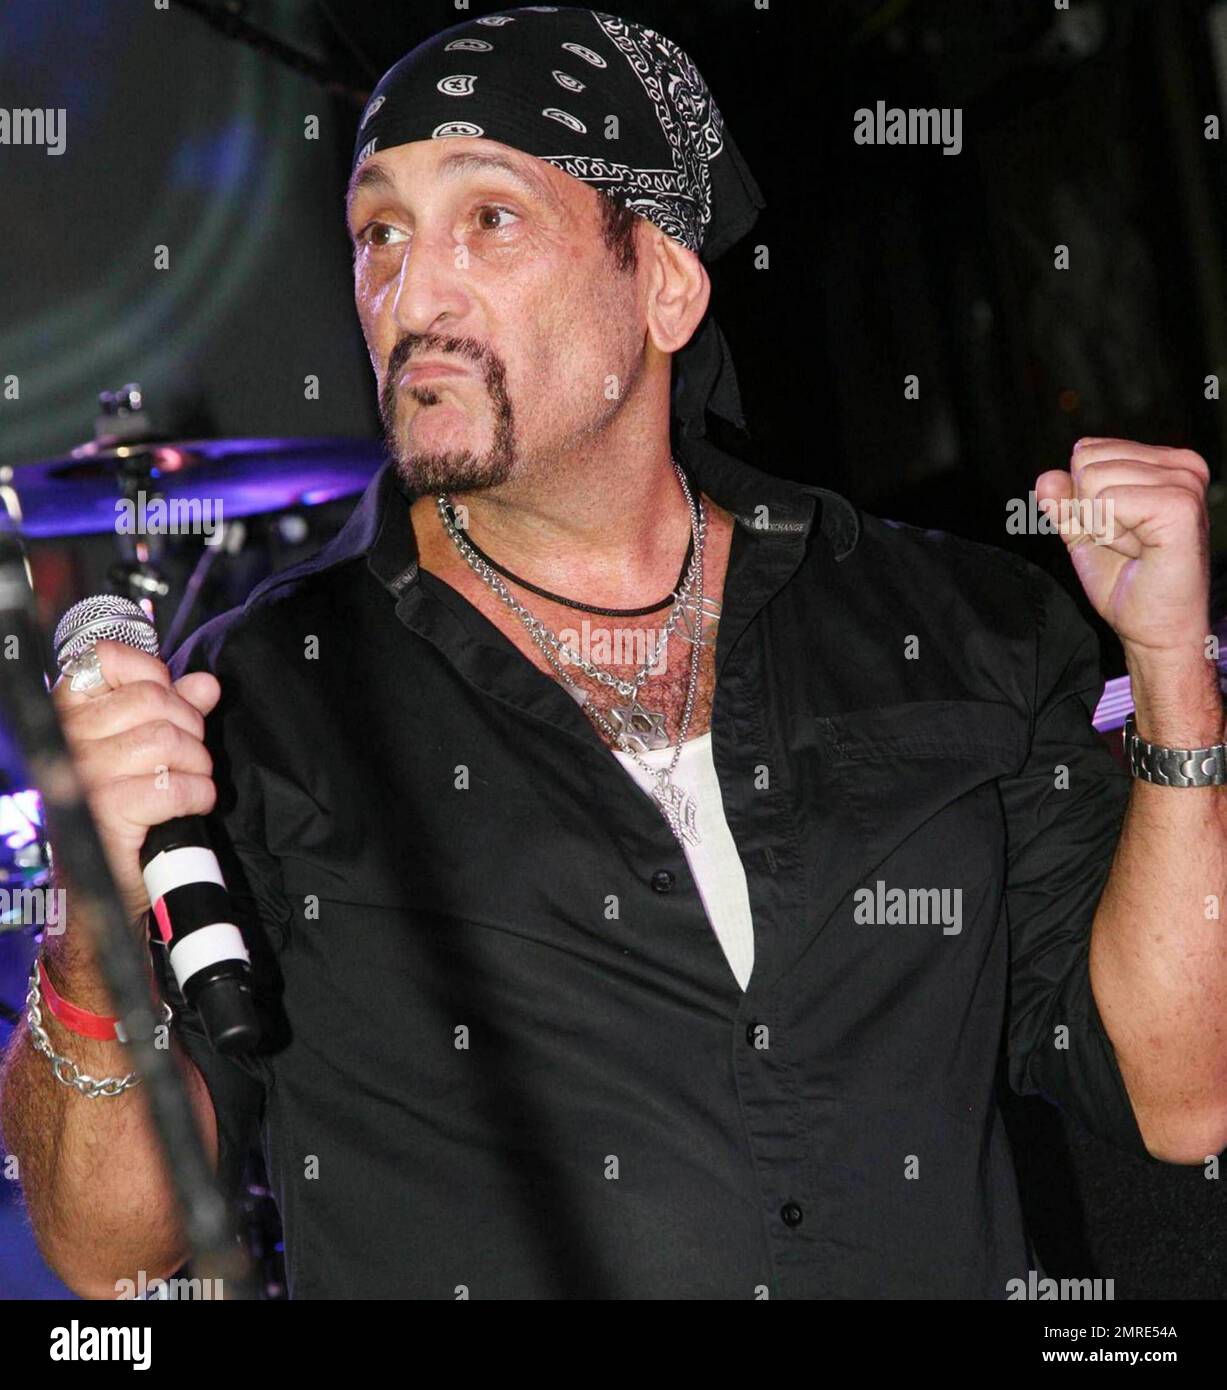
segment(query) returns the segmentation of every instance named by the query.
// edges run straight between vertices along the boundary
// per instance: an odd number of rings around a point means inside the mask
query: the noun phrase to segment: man
[[[1092,634],[1054,582],[1003,552],[865,516],[827,489],[791,485],[726,456],[702,437],[703,404],[736,417],[736,398],[703,264],[750,227],[758,194],[692,62],[663,36],[597,12],[538,6],[461,24],[420,46],[381,80],[359,129],[348,208],[356,293],[392,457],[335,543],[199,631],[171,666],[101,643],[98,689],[56,693],[134,919],[147,908],[135,855],[149,823],[211,809],[251,953],[266,1042],[240,1062],[216,1057],[168,981],[184,1072],[228,1188],[258,1129],[283,1223],[293,1297],[1002,1297],[1034,1267],[996,1088],[1046,1094],[1100,1136],[1146,1159],[1195,1164],[1227,1143],[1227,1060],[1221,1035],[1227,956],[1208,903],[1227,889],[1224,787],[1131,781],[1098,744],[1088,718],[1100,683]],[[1222,742],[1223,709],[1206,649],[1205,463],[1183,451],[1087,440],[1072,469],[1039,479],[1043,502],[1113,501],[1120,532],[1076,535],[1067,508],[1060,521],[1084,587],[1126,644],[1144,738],[1185,749]],[[169,1274],[187,1254],[144,1115],[130,1093],[87,1105],[18,1042],[4,1112],[43,1249],[73,1287],[103,1295],[120,1276]],[[82,1009],[103,1010],[96,974],[70,930],[45,964],[54,990]],[[76,1037],[55,1019],[55,1047],[96,1076],[123,1072],[123,1048]]]

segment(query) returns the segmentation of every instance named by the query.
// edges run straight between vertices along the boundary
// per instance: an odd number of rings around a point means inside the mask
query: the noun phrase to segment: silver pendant
[[[692,846],[701,843],[697,827],[697,804],[687,791],[670,780],[667,772],[663,771],[658,774],[657,784],[652,791],[653,796],[660,804],[667,818],[681,836]]]
[[[701,625],[700,645],[710,647],[715,645],[717,628],[722,605],[715,599],[705,595],[697,600],[688,598],[678,601],[680,616],[677,630],[680,636],[693,645],[696,639],[696,629]]]
[[[615,705],[611,707],[610,712],[614,725],[636,752],[640,753],[669,747],[669,741],[666,733],[664,716],[647,709],[633,696],[628,704],[623,706]]]

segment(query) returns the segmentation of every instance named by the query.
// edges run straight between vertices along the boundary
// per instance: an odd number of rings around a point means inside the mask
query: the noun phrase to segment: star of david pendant
[[[623,734],[634,751],[640,753],[669,747],[663,715],[647,709],[633,696],[628,704],[611,706],[610,713],[616,729]]]
[[[668,774],[662,771],[658,776],[657,784],[652,791],[653,796],[661,805],[666,815],[676,827],[681,836],[691,845],[698,845],[700,841],[697,825],[697,804],[687,791],[669,780]]]
[[[721,611],[721,606],[718,600],[705,595],[700,600],[688,599],[679,601],[680,616],[677,630],[680,636],[693,645],[701,614],[701,631],[700,646],[715,646],[717,627]]]

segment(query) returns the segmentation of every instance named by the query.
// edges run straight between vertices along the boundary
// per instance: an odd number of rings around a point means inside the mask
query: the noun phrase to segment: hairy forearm
[[[76,1292],[93,1297],[115,1297],[114,1283],[144,1268],[147,1277],[166,1276],[183,1262],[185,1245],[169,1179],[140,1085],[117,1096],[88,1099],[55,1079],[49,1059],[35,1051],[25,1023],[18,1026],[6,1052],[0,1083],[0,1128],[5,1152],[17,1158],[19,1179],[38,1244],[51,1265]],[[105,985],[70,921],[63,937],[47,937],[48,968],[57,989],[74,1003],[95,1012],[108,1012]],[[94,1078],[125,1075],[130,1069],[130,1052],[118,1043],[88,1040],[64,1029],[44,1006],[41,1014],[52,1048]],[[216,1163],[216,1137],[212,1107],[201,1076],[172,1035],[170,1045],[188,1084],[211,1160]]]
[[[1198,1163],[1227,1146],[1227,862],[1227,787],[1171,788],[1135,779],[1113,866],[1093,924],[1090,957],[1091,984],[1148,1148],[1155,1156],[1175,1162]],[[1130,664],[1138,733],[1151,742],[1183,747],[1208,746],[1224,738],[1223,708],[1213,664],[1203,661],[1157,669],[1141,661]]]

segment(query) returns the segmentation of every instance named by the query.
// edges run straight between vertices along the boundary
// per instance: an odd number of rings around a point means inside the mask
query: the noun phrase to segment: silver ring
[[[63,671],[70,679],[70,689],[75,692],[89,692],[106,686],[106,681],[102,671],[96,648],[93,644],[89,644],[63,665]]]

